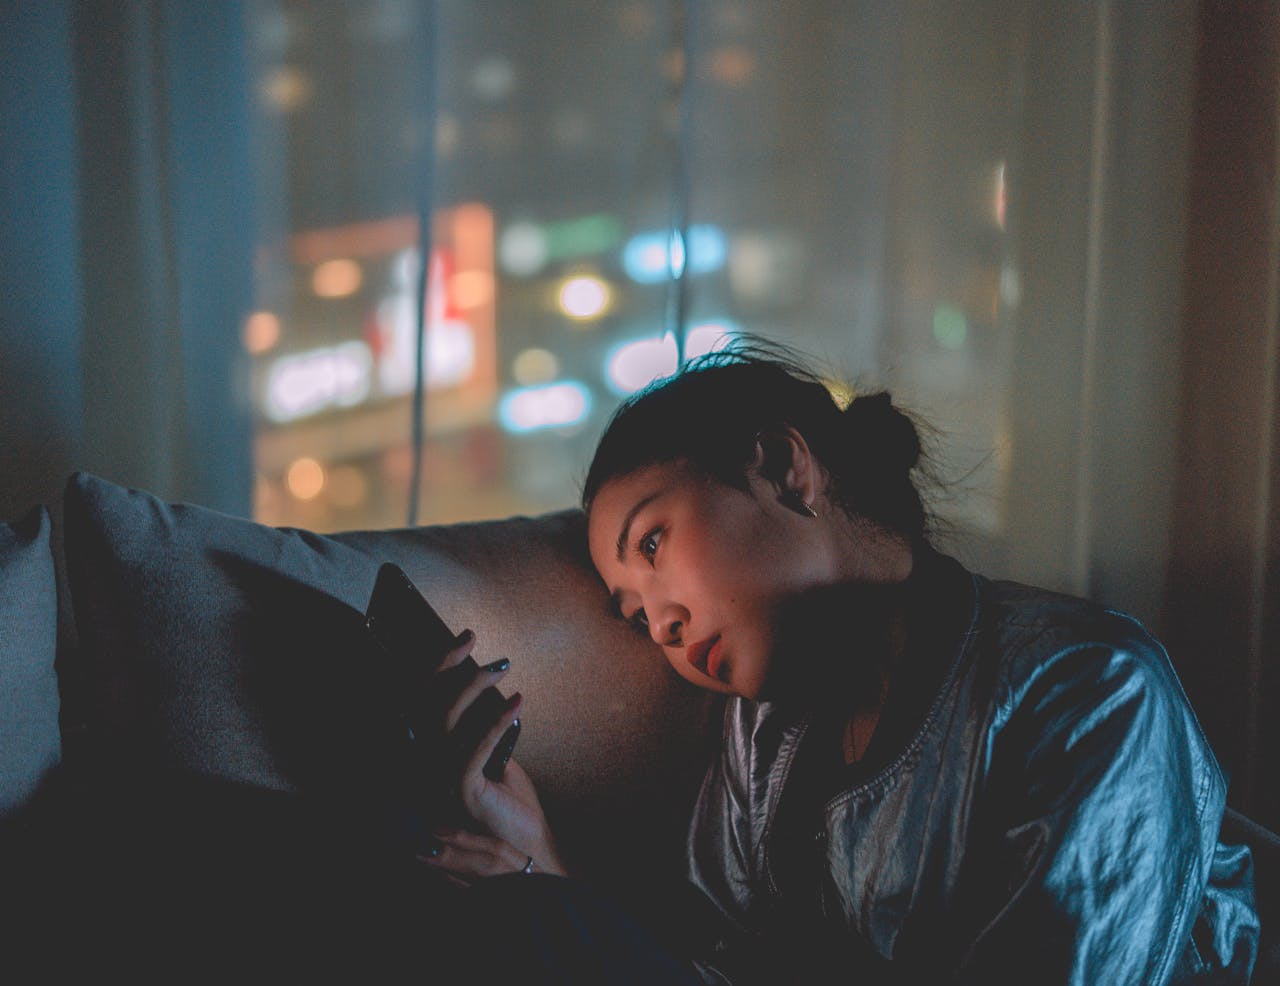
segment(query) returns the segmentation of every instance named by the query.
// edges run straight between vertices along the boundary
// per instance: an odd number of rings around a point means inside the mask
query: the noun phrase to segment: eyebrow
[[[623,562],[631,526],[638,513],[651,502],[661,495],[660,492],[654,492],[636,502],[627,513],[623,521],[622,528],[616,544],[616,558],[619,563]]]

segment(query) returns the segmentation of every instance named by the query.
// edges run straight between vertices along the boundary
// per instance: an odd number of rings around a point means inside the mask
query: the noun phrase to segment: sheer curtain
[[[1186,0],[1157,4],[926,0],[602,0],[593,4],[546,0],[236,0],[215,4],[51,0],[2,8],[0,350],[0,502],[11,517],[37,499],[56,505],[64,475],[75,468],[265,521],[326,530],[473,519],[571,506],[597,434],[621,396],[735,332],[788,342],[832,370],[832,387],[885,387],[937,429],[939,462],[953,481],[934,499],[952,550],[983,571],[1095,596],[1137,615],[1164,634],[1245,807],[1258,803],[1268,761],[1261,724],[1274,701],[1273,451],[1275,330],[1276,60],[1272,14]]]

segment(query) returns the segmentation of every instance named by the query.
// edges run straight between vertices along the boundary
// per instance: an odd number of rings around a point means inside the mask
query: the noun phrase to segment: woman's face
[[[777,486],[750,472],[748,491],[738,490],[709,477],[684,460],[649,466],[607,482],[596,495],[589,516],[589,544],[592,561],[612,594],[618,614],[660,644],[668,661],[679,674],[700,687],[753,699],[766,698],[782,612],[790,600],[830,578],[829,562],[816,539],[817,524],[779,503]]]

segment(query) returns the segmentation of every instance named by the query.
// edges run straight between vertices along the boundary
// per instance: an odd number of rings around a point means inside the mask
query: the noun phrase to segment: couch
[[[272,528],[78,473],[68,480],[59,512],[40,506],[0,529],[0,942],[11,969],[21,954],[38,964],[41,982],[122,971],[136,978],[333,979],[344,962],[361,982],[401,976],[407,964],[434,971],[442,943],[431,933],[435,890],[390,847],[384,805],[386,748],[378,738],[377,670],[363,639],[362,613],[382,561],[399,563],[453,628],[477,631],[477,658],[513,661],[502,690],[526,695],[517,757],[533,777],[566,858],[613,896],[638,900],[678,879],[687,815],[719,730],[719,700],[689,686],[668,668],[657,649],[608,615],[607,598],[586,556],[583,516],[575,510],[473,523],[329,534]],[[1253,845],[1264,924],[1257,982],[1280,981],[1280,942],[1275,934],[1280,839],[1230,810],[1223,838]]]
[[[513,666],[501,689],[526,696],[517,758],[534,779],[566,858],[604,885],[625,890],[676,875],[687,816],[718,725],[715,701],[678,679],[653,646],[607,614],[607,596],[589,564],[580,510],[465,524],[330,534],[272,528],[79,473],[68,480],[59,512],[39,506],[0,531],[0,891],[9,946],[29,948],[39,961],[171,972],[175,963],[261,963],[264,948],[294,969],[301,949],[350,960],[387,945],[387,921],[407,920],[399,940],[430,942],[403,909],[421,872],[386,851],[381,738],[376,727],[378,666],[362,643],[362,616],[380,563],[398,562],[455,630],[476,630],[478,659],[510,658]]]

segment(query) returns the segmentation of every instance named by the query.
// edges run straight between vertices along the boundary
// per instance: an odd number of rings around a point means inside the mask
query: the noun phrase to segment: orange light
[[[313,92],[313,86],[309,77],[301,70],[292,66],[281,66],[265,77],[261,85],[262,94],[269,103],[278,109],[287,112],[299,109],[311,99]]]
[[[712,54],[710,62],[710,75],[722,84],[734,88],[745,85],[751,78],[755,70],[755,59],[748,49],[738,46],[722,47]]]
[[[286,483],[291,494],[299,500],[312,500],[323,491],[326,480],[325,471],[319,462],[312,458],[303,457],[291,464],[286,475]]]
[[[252,313],[245,323],[243,331],[243,341],[246,349],[250,354],[257,355],[267,352],[277,345],[281,336],[281,327],[279,318],[273,313],[268,311],[260,311]]]
[[[490,272],[482,270],[466,270],[458,273],[450,279],[450,295],[459,308],[474,308],[487,304],[493,300],[494,290],[494,277]]]
[[[347,297],[358,291],[363,282],[363,271],[359,264],[349,259],[335,259],[321,263],[312,273],[312,288],[316,295],[323,298],[340,298]]]

